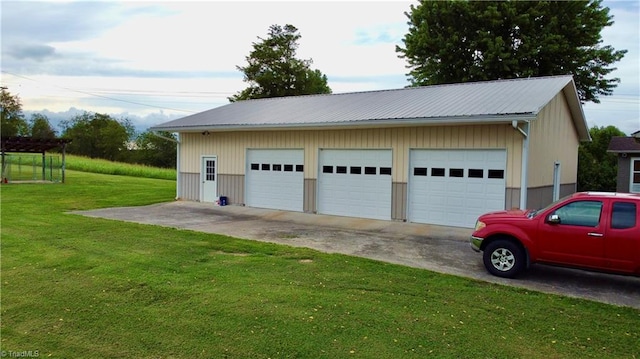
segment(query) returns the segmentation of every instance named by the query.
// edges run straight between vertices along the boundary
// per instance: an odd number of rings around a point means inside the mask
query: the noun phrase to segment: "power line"
[[[136,105],[149,107],[167,110],[189,113],[193,114],[195,111],[165,107],[157,106],[134,101],[126,100],[108,96],[96,94],[96,93],[74,89],[66,87],[56,85],[37,80],[21,75],[16,74],[3,70],[0,72],[7,74],[20,78],[39,83],[45,83],[46,85],[54,87],[68,91],[74,92],[105,99],[127,103]],[[167,93],[165,96],[169,96]],[[187,97],[186,95],[181,97]]]
[[[208,97],[229,96],[234,93],[228,92],[204,91],[175,91],[167,92],[169,91],[149,90],[134,90],[94,88],[92,89],[85,89],[83,90],[88,91],[110,93],[124,93],[147,94],[156,96],[171,96],[194,97]]]

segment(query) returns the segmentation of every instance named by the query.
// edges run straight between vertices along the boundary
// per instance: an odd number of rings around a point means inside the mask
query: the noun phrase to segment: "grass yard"
[[[105,207],[143,205],[172,200],[175,193],[175,181],[67,171],[67,184],[10,184],[1,186],[1,346],[4,355],[33,351],[41,357],[62,358],[452,358],[640,358],[640,310],[522,290],[370,260],[215,235],[77,216],[66,211]]]
[[[102,159],[93,159],[86,157],[74,155],[66,155],[66,169],[87,172],[115,175],[120,175],[138,177],[174,180],[176,179],[176,169],[160,168],[134,164],[115,162]]]

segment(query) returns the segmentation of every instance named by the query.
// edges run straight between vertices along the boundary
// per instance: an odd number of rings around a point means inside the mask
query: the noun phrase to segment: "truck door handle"
[[[591,232],[587,234],[589,235],[587,236],[597,237],[601,237],[605,236],[601,233]]]

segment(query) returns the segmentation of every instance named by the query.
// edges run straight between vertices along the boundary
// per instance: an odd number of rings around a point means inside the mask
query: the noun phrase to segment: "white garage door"
[[[318,213],[327,214],[387,220],[391,218],[392,160],[392,150],[328,150],[320,150],[318,185]]]
[[[249,149],[247,153],[245,196],[246,205],[252,207],[298,211],[303,211],[304,167],[303,169],[304,155],[303,150],[277,149]]]
[[[473,227],[478,216],[486,212],[504,209],[506,182],[505,178],[506,162],[506,150],[411,150],[410,155],[409,197],[408,219],[413,222],[463,227]]]

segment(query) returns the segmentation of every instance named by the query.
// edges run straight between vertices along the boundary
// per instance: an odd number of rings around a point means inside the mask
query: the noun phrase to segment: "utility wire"
[[[171,110],[181,112],[190,113],[192,114],[196,112],[194,111],[165,107],[157,106],[143,103],[139,102],[126,100],[108,96],[100,95],[95,93],[79,90],[74,89],[66,87],[45,83],[50,86],[62,89],[69,91],[110,100],[122,102],[137,105],[155,108],[166,110]],[[13,76],[31,81],[40,83],[41,81],[37,80],[24,76],[16,74],[3,70],[0,71],[3,73],[8,74]]]

